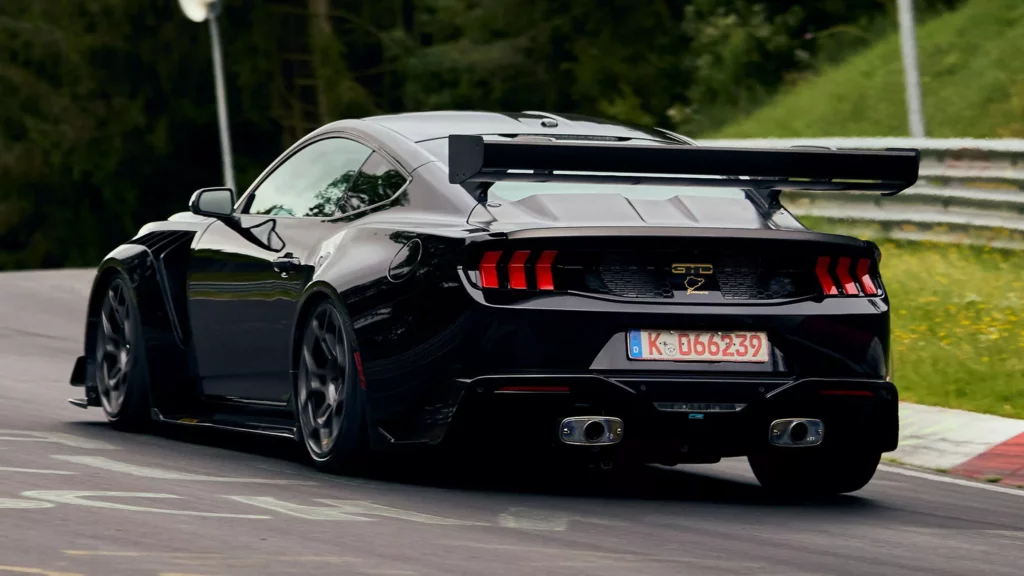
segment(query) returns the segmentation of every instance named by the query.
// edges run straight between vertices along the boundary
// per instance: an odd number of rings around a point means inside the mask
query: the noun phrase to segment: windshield
[[[599,184],[568,182],[496,182],[488,189],[488,198],[515,201],[537,194],[619,194],[627,198],[642,200],[663,200],[678,196],[746,199],[746,195],[741,189],[731,188],[666,185]],[[447,164],[448,158],[448,138],[442,138],[418,143],[439,160]],[[658,141],[643,141],[647,144]]]

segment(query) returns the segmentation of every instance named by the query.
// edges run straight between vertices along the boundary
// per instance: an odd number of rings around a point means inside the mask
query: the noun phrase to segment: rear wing
[[[751,189],[775,202],[781,190],[876,191],[885,196],[895,195],[916,183],[919,175],[920,151],[915,149],[891,149],[880,151],[815,149],[763,149],[723,148],[666,144],[647,145],[552,141],[489,141],[478,135],[449,135],[449,180],[451,184],[490,183],[502,181],[650,184]]]

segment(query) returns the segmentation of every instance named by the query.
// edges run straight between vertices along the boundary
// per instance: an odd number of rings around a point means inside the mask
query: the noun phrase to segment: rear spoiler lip
[[[757,149],[708,147],[671,144],[635,145],[583,142],[500,141],[486,140],[480,135],[449,135],[449,182],[453,184],[508,181],[640,184],[723,187],[775,191],[791,189],[808,190],[848,190],[877,191],[886,196],[895,195],[916,183],[919,176],[920,151],[915,149],[891,149],[880,151],[815,149]],[[555,174],[554,172],[584,172],[588,174]],[[666,174],[666,177],[653,177],[649,174]]]

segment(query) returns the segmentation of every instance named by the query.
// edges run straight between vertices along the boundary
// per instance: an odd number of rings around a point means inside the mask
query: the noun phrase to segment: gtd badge
[[[672,274],[689,275],[709,275],[713,274],[713,265],[709,264],[672,264],[671,268]]]

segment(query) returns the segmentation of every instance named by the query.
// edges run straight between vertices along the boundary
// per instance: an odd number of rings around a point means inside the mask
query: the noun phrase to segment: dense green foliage
[[[894,28],[893,0],[436,0],[227,0],[222,23],[238,184],[243,188],[288,144],[328,120],[408,110],[459,108],[589,113],[641,124],[658,124],[694,134],[717,130],[732,119],[750,113],[780,88],[861,47]],[[180,15],[175,0],[3,0],[0,4],[0,269],[95,264],[104,252],[132,234],[140,224],[182,210],[192,189],[221,183],[208,32]],[[959,0],[917,0],[923,18],[956,4]]]
[[[920,70],[927,134],[934,137],[1024,137],[1024,38],[1024,4],[1017,0],[971,0],[963,7],[925,23],[918,30]],[[774,102],[718,132],[714,136],[731,138],[758,137],[907,136],[907,123],[901,62],[894,55],[899,54],[899,38],[894,32],[861,53],[784,92]]]

